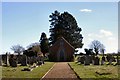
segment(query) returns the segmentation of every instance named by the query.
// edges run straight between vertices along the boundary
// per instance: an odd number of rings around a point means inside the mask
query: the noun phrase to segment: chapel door
[[[60,52],[60,61],[64,61],[64,51],[62,49]]]

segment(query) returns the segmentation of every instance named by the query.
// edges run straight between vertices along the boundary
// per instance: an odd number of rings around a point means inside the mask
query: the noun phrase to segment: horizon
[[[41,3],[32,3],[26,2],[28,3],[21,2],[23,3],[18,2],[14,3],[10,2],[6,2],[2,3],[2,23],[3,27],[2,28],[2,42],[5,44],[2,46],[2,50],[0,53],[8,52],[12,52],[12,50],[10,50],[10,47],[14,45],[19,44],[23,46],[25,49],[29,44],[33,43],[38,42],[42,32],[46,32],[48,38],[50,34],[49,31],[50,26],[49,19],[49,15],[55,11],[56,9],[61,13],[65,12],[66,11],[70,13],[76,19],[78,26],[82,29],[81,33],[83,36],[83,41],[84,45],[83,48],[79,50],[83,52],[83,50],[81,50],[85,48],[89,48],[89,46],[90,42],[94,40],[98,40],[103,44],[104,44],[106,48],[106,52],[104,53],[111,53],[115,52],[115,54],[118,50],[118,3],[116,2],[106,2],[108,3],[102,2],[87,2],[89,3],[81,2],[67,3],[63,2],[53,3],[55,2],[47,3],[48,2],[44,3],[40,2]]]

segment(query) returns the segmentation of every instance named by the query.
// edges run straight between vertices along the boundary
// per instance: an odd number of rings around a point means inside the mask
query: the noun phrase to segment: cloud
[[[90,45],[91,41],[95,40],[99,40],[103,45],[104,43],[104,45],[106,48],[106,53],[116,52],[118,49],[118,37],[115,37],[115,36],[112,31],[107,30],[103,29],[100,30],[96,32],[98,33],[94,32],[96,33],[91,33],[87,34],[87,39],[84,41],[87,43],[86,46],[89,45]]]
[[[112,36],[113,35],[112,32],[105,30],[101,29],[103,30],[100,30],[100,33],[106,36]]]
[[[94,34],[90,33],[89,32],[88,37],[90,37]]]
[[[117,39],[114,37],[109,37],[108,40],[109,40],[113,41]]]
[[[92,10],[88,9],[82,9],[79,11],[84,12],[92,12]]]
[[[88,36],[90,38],[100,38],[98,39],[103,38],[107,38],[111,40],[115,39],[111,36],[113,36],[113,33],[110,31],[106,31],[108,30],[101,29],[101,31],[100,29],[98,33],[89,33]]]
[[[88,34],[88,37],[95,37],[102,38],[104,36],[100,34],[89,33],[91,34]]]

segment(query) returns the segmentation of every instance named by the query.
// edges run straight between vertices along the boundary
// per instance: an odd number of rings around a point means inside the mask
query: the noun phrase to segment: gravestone
[[[29,59],[30,65],[33,65],[34,61],[33,57],[29,57],[31,58]]]
[[[42,65],[41,56],[38,56],[37,59],[37,65]]]
[[[104,62],[106,61],[102,60],[101,61],[101,65],[104,65]]]
[[[10,66],[13,67],[17,67],[16,59],[15,59],[14,55],[11,55],[9,59]]]
[[[102,60],[105,61],[106,61],[105,57],[103,55]]]
[[[6,53],[6,59],[5,57],[6,61],[5,59],[6,63],[5,61],[6,66],[9,66],[9,55],[10,54]]]
[[[87,55],[85,57],[84,65],[90,65],[90,57],[91,56]]]
[[[112,61],[114,60],[110,59],[108,65],[112,65]]]
[[[113,55],[112,60],[114,62],[116,62],[115,57]]]
[[[120,60],[118,55],[117,58],[117,65],[120,65]]]
[[[103,56],[101,61],[101,65],[104,65],[105,61],[106,61],[104,56]]]
[[[100,59],[97,55],[94,60],[94,65],[99,65],[99,63]]]
[[[85,56],[81,56],[81,59],[80,57],[81,64],[84,64],[85,58]]]
[[[92,63],[92,56],[90,56],[90,63]]]
[[[109,62],[110,59],[112,59],[112,55],[108,54],[106,57],[107,61]]]
[[[77,62],[81,62],[81,57],[80,56],[77,58]]]
[[[92,65],[94,65],[94,61],[95,57],[94,55],[91,55],[92,59]]]
[[[27,66],[27,59],[26,55],[23,54],[21,58],[21,66]]]
[[[30,65],[34,65],[32,64],[36,63],[37,59],[35,56],[29,57],[29,61],[28,59]]]
[[[44,63],[44,56],[41,56],[41,59],[43,65]]]

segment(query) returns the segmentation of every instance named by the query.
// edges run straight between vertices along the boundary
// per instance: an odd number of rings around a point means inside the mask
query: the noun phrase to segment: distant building
[[[60,38],[50,47],[49,52],[50,53],[49,57],[51,61],[56,61],[60,62],[69,61],[73,61],[74,59],[73,54],[74,56],[75,48],[62,37]]]

